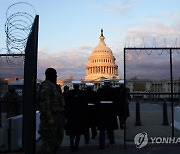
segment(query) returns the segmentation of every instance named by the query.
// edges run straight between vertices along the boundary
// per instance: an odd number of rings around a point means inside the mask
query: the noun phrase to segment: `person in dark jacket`
[[[19,97],[16,91],[15,92],[15,87],[13,86],[9,86],[9,90],[5,95],[3,98],[5,102],[7,105],[7,113],[6,117],[8,118],[19,115],[20,114],[20,110]]]
[[[92,139],[94,139],[97,135],[97,129],[96,131],[97,123],[97,101],[98,103],[97,98],[97,93],[94,91],[93,90],[94,84],[92,83],[86,83],[86,90],[84,92],[84,99],[86,106],[86,119],[87,117],[86,124],[86,130],[84,135],[86,144],[89,144],[90,136],[89,128],[91,129]]]
[[[65,87],[64,85],[63,94],[65,100],[65,104],[67,102],[68,98],[67,99],[69,91],[69,86],[66,85]],[[65,113],[64,111],[65,115],[65,124],[66,126],[67,113],[67,106],[65,106]]]
[[[70,150],[73,151],[77,151],[79,148],[79,144],[81,135],[84,134],[85,130],[85,124],[84,126],[85,120],[85,115],[84,117],[85,111],[85,105],[83,102],[83,91],[79,89],[79,82],[74,81],[73,84],[74,89],[69,91],[67,95],[66,102],[66,109],[67,119],[66,130],[66,134],[70,136]]]
[[[69,86],[66,85],[65,87],[64,85],[63,94],[65,98],[66,96],[69,91]]]
[[[120,86],[121,87],[116,88],[116,93],[117,97],[115,98],[117,98],[116,109],[117,115],[119,118],[120,128],[123,129],[124,127],[125,122],[128,117],[130,116],[129,111],[129,101],[131,98],[128,92],[128,89],[124,86],[124,82],[121,81]]]
[[[117,129],[118,129],[117,117],[115,113],[115,92],[113,88],[111,86],[111,82],[109,79],[105,79],[104,81],[104,85],[103,87],[98,89],[97,94],[99,102],[98,104],[97,117],[97,125],[100,132],[99,139],[99,148],[102,149],[104,148],[105,144],[105,131],[107,131],[109,139],[110,139],[110,144],[114,144],[114,130]]]

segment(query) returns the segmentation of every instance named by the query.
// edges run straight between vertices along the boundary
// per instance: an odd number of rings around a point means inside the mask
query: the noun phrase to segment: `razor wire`
[[[25,53],[26,44],[28,39],[29,33],[30,35],[32,25],[36,14],[36,11],[34,7],[30,4],[26,2],[17,2],[19,3],[15,3],[8,7],[7,11],[6,12],[5,32],[6,36],[6,46],[7,54],[6,59],[8,63],[12,63],[12,64],[16,61],[18,61],[17,58],[23,57],[15,55],[18,54],[24,55]],[[12,55],[11,58],[7,55]]]
[[[153,40],[152,40],[149,38],[145,40],[145,38],[139,38],[131,37],[127,36],[125,40],[125,44],[124,47],[127,48],[134,48],[135,51],[137,55],[140,55],[143,48],[154,48],[154,49],[159,47],[166,48],[170,47],[174,48],[173,51],[173,53],[178,53],[176,54],[180,55],[180,50],[178,49],[174,49],[177,48],[179,45],[180,47],[180,44],[177,43],[180,43],[180,37],[176,38],[178,37],[172,39],[171,37],[171,39],[163,38],[153,38]],[[161,49],[156,49],[156,53],[159,55],[161,55],[166,52],[167,53],[169,54],[169,50],[163,49],[159,50]],[[148,55],[150,55],[152,54],[152,50],[147,50],[144,52]],[[142,48],[142,49],[135,49],[137,48]],[[128,53],[128,49],[126,52]]]

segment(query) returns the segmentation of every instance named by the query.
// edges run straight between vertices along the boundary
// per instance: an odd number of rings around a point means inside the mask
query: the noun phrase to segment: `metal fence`
[[[142,47],[144,48],[124,48],[124,78],[125,86],[129,88],[132,99],[136,104],[133,110],[129,110],[131,114],[132,112],[132,116],[136,122],[133,124],[137,127],[132,128],[137,130],[136,132],[137,134],[139,129],[139,131],[143,131],[140,119],[142,116],[145,120],[150,118],[145,115],[153,112],[161,115],[162,119],[167,116],[165,115],[169,115],[170,121],[171,122],[167,124],[171,127],[171,136],[173,137],[175,136],[174,121],[174,106],[179,105],[180,99],[180,82],[179,77],[177,83],[177,90],[175,90],[175,80],[173,77],[175,70],[175,68],[173,73],[174,66],[173,59],[173,52],[180,50],[180,48],[169,47],[161,48],[148,48]],[[150,70],[151,63],[149,61],[151,60],[147,59],[148,63],[146,63],[146,60],[142,60],[146,56],[139,56],[142,53],[146,53],[148,57],[154,51],[163,53],[163,51],[166,51],[166,68],[165,66],[166,72],[166,77],[168,77],[168,81],[158,76],[162,72],[162,68],[158,73],[156,70],[156,74],[161,82],[157,84],[156,91],[153,86],[156,86],[157,80],[141,79],[136,78],[136,76],[130,79],[130,74],[136,74],[141,75],[148,74],[148,78],[153,78],[154,74],[149,75],[151,71]],[[147,108],[141,116],[142,111],[140,106],[145,104],[150,106],[156,104],[162,107],[161,111],[155,112]],[[124,144],[126,147],[126,141],[133,141],[133,136],[128,137],[128,133],[129,129],[131,129],[127,119],[125,130],[124,128]],[[138,68],[139,64],[135,68],[136,63],[140,63],[141,61],[145,64]],[[144,130],[148,131],[152,128],[149,125],[149,128],[144,126]],[[131,64],[131,62],[133,57],[137,61]],[[145,71],[140,73],[141,67],[146,67],[146,69],[141,69]],[[159,58],[160,56],[159,54],[158,57],[161,61],[159,63],[161,63],[163,59],[165,57]],[[137,54],[139,57],[134,56],[133,52]],[[137,86],[137,82],[139,82],[139,87],[135,89]],[[158,64],[154,67],[160,67]],[[164,87],[163,83],[167,84]],[[136,69],[135,72],[132,68]],[[127,70],[131,68],[131,71]],[[168,61],[167,56],[169,59]],[[153,59],[152,64],[153,66]],[[169,119],[164,119],[167,120]],[[158,125],[157,128],[158,130]],[[179,75],[180,78],[180,74]]]

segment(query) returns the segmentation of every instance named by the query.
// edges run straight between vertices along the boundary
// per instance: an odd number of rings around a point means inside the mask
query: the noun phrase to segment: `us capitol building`
[[[115,86],[119,84],[120,78],[118,75],[118,67],[116,63],[115,62],[115,57],[114,57],[111,49],[107,46],[105,42],[105,38],[103,34],[103,30],[101,28],[101,34],[99,38],[100,39],[99,43],[93,50],[88,60],[88,62],[86,66],[86,73],[85,78],[81,80],[80,87],[81,88],[85,87],[85,84],[88,82],[94,83],[94,90],[96,90],[100,87],[101,87],[103,83],[102,81],[105,79],[111,79],[112,83],[112,86]],[[170,79],[156,80],[145,79],[131,78],[133,79],[126,80],[126,85],[130,90],[130,92],[170,92]],[[74,77],[70,76],[63,80],[58,80],[58,84],[62,85],[62,90],[65,85],[66,85],[70,87],[71,90],[73,87],[72,82]],[[173,91],[176,92],[180,92],[180,77],[175,79],[173,79],[173,87],[174,87]],[[180,96],[175,96],[178,97]],[[179,100],[180,102],[180,97]]]
[[[100,40],[98,45],[93,49],[92,53],[89,58],[86,67],[86,73],[85,78],[81,80],[80,87],[81,88],[85,87],[85,84],[88,82],[94,83],[94,90],[96,90],[100,87],[102,86],[104,78],[105,79],[111,79],[112,83],[113,87],[114,86],[119,83],[120,78],[118,75],[118,67],[116,63],[115,62],[116,59],[115,58],[113,55],[112,51],[106,44],[104,40],[105,40],[105,38],[103,34],[103,30],[101,28],[101,34],[99,38]],[[62,85],[62,88],[66,85],[70,87],[71,90],[73,87],[72,83],[73,79],[74,78],[70,76],[61,82],[59,80],[58,84]]]
[[[100,40],[99,44],[93,49],[92,53],[89,58],[88,60],[88,64],[86,66],[86,75],[84,80],[85,82],[89,82],[100,81],[105,78],[112,79],[119,79],[118,72],[118,67],[115,63],[115,59],[116,60],[110,48],[105,44],[104,40],[105,38],[103,34],[103,30],[101,28],[101,34],[99,38]]]

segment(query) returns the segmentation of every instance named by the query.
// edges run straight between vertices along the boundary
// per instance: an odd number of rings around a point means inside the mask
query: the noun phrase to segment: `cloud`
[[[42,79],[43,78],[45,69],[49,67],[52,67],[56,69],[58,73],[58,78],[65,78],[70,75],[74,77],[75,78],[79,79],[84,77],[86,72],[85,67],[89,57],[92,51],[92,47],[88,46],[82,46],[71,49],[65,51],[61,51],[52,54],[48,52],[48,49],[44,50],[42,50],[39,52],[38,65],[38,77]]]
[[[128,46],[132,46],[130,47],[137,46],[135,47],[141,46],[152,47],[162,46],[160,47],[168,46],[172,47],[173,46],[180,46],[180,31],[179,27],[180,25],[180,18],[178,15],[179,13],[180,12],[171,14],[173,13],[163,12],[165,13],[161,13],[155,17],[148,18],[141,20],[137,26],[129,29],[127,33],[126,44]],[[166,14],[166,19],[164,19],[164,17]]]
[[[44,79],[44,73],[47,67],[52,67],[56,69],[58,74],[58,78],[64,79],[65,78],[70,75],[77,79],[83,78],[85,75],[86,69],[86,65],[88,61],[88,59],[91,53],[93,48],[89,46],[80,46],[75,48],[66,50],[67,51],[60,51],[56,53],[51,53],[47,47],[46,47],[39,49],[38,54],[38,78],[40,79]],[[1,78],[14,77],[19,77],[23,78],[24,75],[23,58],[11,58],[7,61],[8,60],[4,57],[5,58],[0,57],[0,76]]]
[[[24,70],[23,63],[24,59],[22,57],[16,58],[9,57],[8,59],[5,57],[0,57],[0,78],[9,78],[14,77],[23,78],[24,74]]]
[[[169,61],[170,56],[169,52],[165,51],[163,51],[161,55],[154,50],[149,56],[146,52],[147,51],[143,51],[138,55],[135,51],[131,51],[126,55],[130,55],[131,58],[129,60],[127,57],[126,62],[126,75],[128,79],[133,78],[131,77],[136,76],[140,79],[154,79],[158,80],[170,78],[170,59]],[[180,62],[180,54],[174,51],[173,54],[173,77],[175,78],[179,78],[180,76],[179,68]]]
[[[105,3],[99,6],[97,6],[97,9],[99,9],[105,12],[111,13],[122,16],[127,16],[127,14],[129,14],[132,10],[134,6],[139,0],[120,0],[122,1],[117,1],[103,2]]]
[[[127,30],[127,35],[124,39],[126,43],[125,44],[126,47],[180,47],[180,21],[179,12],[172,13],[168,12],[162,12],[155,17],[147,18],[140,21],[138,25]],[[142,79],[161,79],[170,78],[170,69],[169,56],[169,52],[160,50],[153,51],[151,50],[142,51],[136,50],[132,50],[126,53],[126,73],[127,78],[132,78],[130,77],[136,76]],[[180,63],[180,54],[179,50],[177,51],[173,51],[173,77],[178,78],[180,77],[179,67]],[[120,46],[124,49],[123,45]]]

